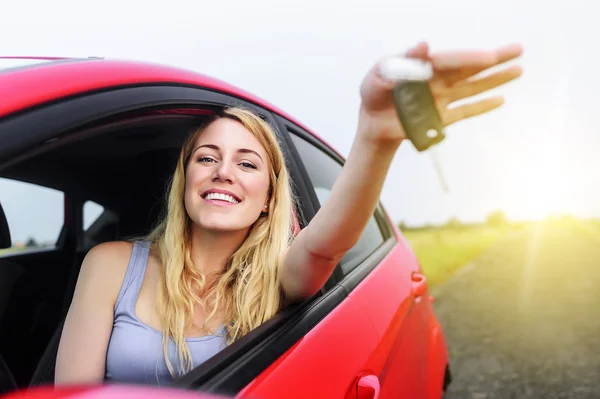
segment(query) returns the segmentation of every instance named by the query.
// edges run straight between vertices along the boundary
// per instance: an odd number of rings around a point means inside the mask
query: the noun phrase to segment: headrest
[[[1,204],[0,205],[0,249],[11,248],[12,244],[10,233],[7,220]]]

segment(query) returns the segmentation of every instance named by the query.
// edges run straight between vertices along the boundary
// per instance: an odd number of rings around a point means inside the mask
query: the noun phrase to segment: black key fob
[[[393,89],[393,95],[396,108],[402,126],[408,138],[419,152],[425,151],[445,138],[444,127],[440,116],[435,105],[432,93],[428,81],[413,81],[407,80],[398,82]]]

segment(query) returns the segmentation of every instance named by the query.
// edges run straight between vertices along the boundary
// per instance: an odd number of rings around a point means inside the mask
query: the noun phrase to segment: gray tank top
[[[150,242],[135,242],[124,280],[115,304],[113,328],[107,350],[106,367],[106,382],[161,385],[168,385],[173,381],[169,372],[164,358],[161,332],[142,322],[136,316],[135,307],[144,277],[149,256]],[[226,347],[225,334],[225,326],[222,326],[215,335],[186,339],[195,367],[202,363]],[[179,371],[178,353],[174,342],[169,338],[169,357],[175,371]]]

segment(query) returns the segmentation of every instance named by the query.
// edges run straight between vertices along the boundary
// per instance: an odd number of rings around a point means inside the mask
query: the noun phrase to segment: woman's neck
[[[247,235],[248,230],[242,230],[235,232],[218,232],[206,230],[194,225],[192,228],[192,239],[191,258],[196,268],[206,276],[214,273],[223,271],[233,253],[241,246]]]

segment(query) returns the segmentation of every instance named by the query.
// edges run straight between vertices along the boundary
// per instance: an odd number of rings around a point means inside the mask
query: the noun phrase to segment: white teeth
[[[226,201],[235,204],[236,204],[240,201],[238,201],[232,197],[232,196],[220,193],[210,193],[204,197],[208,200],[217,200]]]

